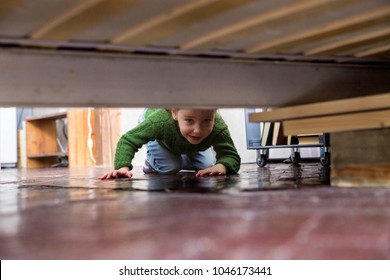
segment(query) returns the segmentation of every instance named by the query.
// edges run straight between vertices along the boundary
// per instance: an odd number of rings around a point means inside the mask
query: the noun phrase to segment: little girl
[[[114,162],[114,171],[105,174],[99,179],[132,178],[132,160],[136,152],[146,143],[147,151],[145,164],[143,169],[144,173],[175,174],[184,169],[197,171],[196,176],[209,176],[231,174],[236,174],[240,167],[240,159],[229,132],[228,127],[219,114],[213,109],[147,109],[144,114],[143,119],[136,127],[123,135],[118,142]]]

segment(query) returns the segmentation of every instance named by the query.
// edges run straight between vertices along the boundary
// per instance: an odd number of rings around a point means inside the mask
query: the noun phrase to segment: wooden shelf
[[[57,130],[56,121],[67,117],[67,112],[55,114],[29,117],[26,118],[26,139],[27,161],[27,168],[38,168],[49,167],[57,162],[57,159],[60,153],[58,152],[57,135]]]
[[[26,119],[25,120],[29,122],[36,121],[41,121],[45,120],[48,121],[62,119],[67,117],[67,112],[60,112],[62,113],[46,114],[48,115],[34,116],[26,117]]]
[[[42,168],[49,167],[57,163],[59,157],[68,156],[69,163],[69,167],[88,166],[95,165],[90,156],[89,148],[87,146],[88,132],[88,122],[90,121],[93,129],[94,127],[94,114],[92,109],[90,120],[88,117],[88,110],[76,109],[78,110],[70,110],[60,113],[29,117],[25,118],[26,124],[26,139],[27,161],[27,168]],[[68,142],[68,151],[63,152],[58,150],[57,135],[57,129],[56,120],[67,118]],[[95,138],[93,133],[91,137],[94,142]],[[95,155],[95,149],[93,149],[92,154]]]
[[[37,154],[31,155],[31,154],[27,156],[27,158],[32,159],[37,158],[54,157],[61,157],[68,156],[68,153],[66,152],[56,152],[58,153],[53,153]]]

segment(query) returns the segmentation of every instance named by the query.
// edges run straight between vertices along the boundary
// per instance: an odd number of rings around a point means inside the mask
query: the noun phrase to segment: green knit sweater
[[[227,169],[227,174],[233,174],[237,173],[240,167],[240,159],[229,132],[228,127],[220,115],[217,113],[215,119],[214,127],[210,135],[198,144],[192,144],[181,135],[176,121],[172,117],[170,112],[164,109],[148,109],[146,112],[145,120],[133,129],[124,134],[118,142],[116,150],[114,164],[116,169],[123,167],[133,168],[132,161],[136,152],[145,144],[150,141],[156,141],[161,145],[174,154],[192,154],[212,147],[216,153],[216,163],[222,163]]]

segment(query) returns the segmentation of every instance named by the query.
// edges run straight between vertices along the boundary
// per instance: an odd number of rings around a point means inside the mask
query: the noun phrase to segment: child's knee
[[[151,166],[154,170],[160,174],[174,174],[178,173],[181,169],[182,168],[180,160],[175,160],[173,158],[169,159],[163,160],[156,161],[158,160],[148,161]]]
[[[194,163],[195,167],[200,170],[208,168],[214,165],[215,165],[216,160],[214,156],[211,153],[210,155],[201,157],[200,159],[198,158]]]
[[[165,163],[162,167],[161,165],[158,171],[161,174],[177,174],[181,169],[181,163],[179,162],[174,161],[174,162]]]
[[[214,164],[215,166],[215,161],[209,161],[205,162],[199,163],[195,165],[196,169],[202,170],[213,166]]]

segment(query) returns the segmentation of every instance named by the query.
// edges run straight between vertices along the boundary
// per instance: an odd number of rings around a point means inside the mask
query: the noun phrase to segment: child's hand
[[[200,170],[197,172],[196,176],[214,176],[225,175],[227,170],[226,171],[226,167],[222,164],[217,164],[213,166],[206,169]]]
[[[128,167],[123,167],[121,168],[105,174],[104,175],[99,177],[99,179],[104,180],[122,178],[132,178],[133,174],[130,172]]]

